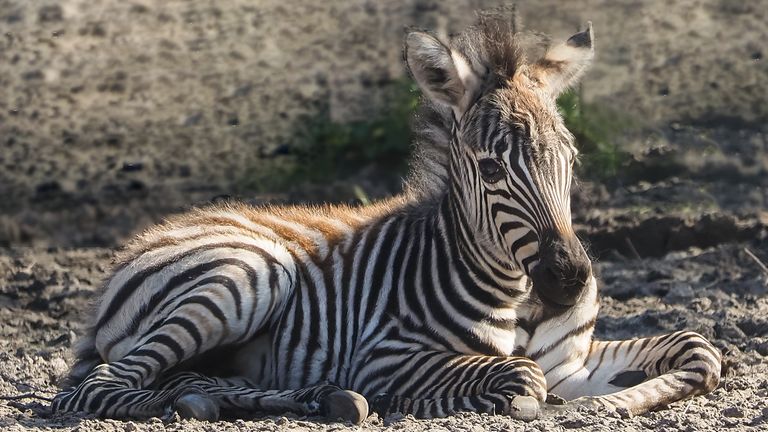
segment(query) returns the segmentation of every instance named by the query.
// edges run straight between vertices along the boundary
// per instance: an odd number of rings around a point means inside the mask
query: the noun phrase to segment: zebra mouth
[[[536,295],[541,303],[545,308],[560,311],[564,311],[574,306],[578,302],[574,302],[573,304],[564,304],[549,298],[545,294],[544,296],[540,290],[533,288]]]
[[[569,278],[567,283],[562,276],[553,271],[550,267],[539,265],[533,269],[531,276],[533,283],[533,289],[539,298],[545,306],[560,308],[566,308],[571,307],[578,303],[584,291],[586,284],[580,281]]]

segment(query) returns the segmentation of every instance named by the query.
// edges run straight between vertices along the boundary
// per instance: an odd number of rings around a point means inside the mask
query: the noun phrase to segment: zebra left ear
[[[570,37],[567,41],[550,48],[543,57],[531,66],[531,76],[547,88],[554,97],[559,96],[562,92],[575,85],[592,62],[594,55],[594,42],[592,23],[588,21],[587,29]]]
[[[459,118],[466,109],[479,85],[479,80],[467,61],[460,53],[453,51],[446,45],[430,34],[418,31],[414,31],[407,34],[405,42],[405,59],[411,73],[421,89],[432,101],[451,107]]]

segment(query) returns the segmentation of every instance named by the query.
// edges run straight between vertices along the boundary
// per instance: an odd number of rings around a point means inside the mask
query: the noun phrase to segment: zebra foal
[[[537,44],[515,33],[507,20],[485,14],[477,25],[446,42],[422,31],[407,34],[404,49],[409,69],[425,95],[412,171],[403,194],[365,207],[216,205],[177,216],[137,237],[122,252],[97,301],[90,330],[83,336],[65,389],[53,400],[53,411],[83,411],[107,417],[150,417],[177,411],[183,416],[202,419],[282,412],[342,418],[359,424],[371,409],[383,415],[397,411],[431,419],[466,410],[531,419],[540,413],[590,405],[637,414],[716,388],[720,374],[720,353],[697,333],[685,332],[635,340],[607,342],[591,340],[599,303],[590,261],[571,227],[569,191],[577,152],[556,108],[555,97],[577,81],[594,58],[592,26],[537,55]],[[569,400],[565,405],[546,404],[548,392]]]

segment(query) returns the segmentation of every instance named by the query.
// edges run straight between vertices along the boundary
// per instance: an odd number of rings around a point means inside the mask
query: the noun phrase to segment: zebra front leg
[[[624,415],[638,415],[683,399],[709,392],[716,388],[719,382],[721,367],[721,353],[703,337],[696,333],[682,331],[666,335],[626,341],[593,341],[584,365],[563,364],[546,375],[550,384],[549,391],[570,400],[566,407],[586,405],[603,407],[618,411]]]
[[[405,361],[393,362],[399,356],[385,357],[369,362],[370,367],[375,368],[381,364],[388,364],[385,370],[372,369],[360,375],[364,376],[372,372],[378,376],[370,381],[369,390],[380,389],[372,404],[373,410],[384,416],[394,413],[411,414],[419,418],[438,418],[464,411],[510,415],[518,419],[530,420],[538,416],[539,404],[546,399],[546,383],[543,373],[536,363],[529,359],[521,357],[505,357],[460,355],[443,352],[422,352],[409,355]]]
[[[178,398],[174,406],[182,417],[193,418],[200,418],[200,414],[208,411],[213,402],[225,417],[251,417],[255,415],[291,413],[304,416],[322,416],[330,420],[340,419],[359,425],[368,415],[368,404],[366,399],[357,393],[342,389],[334,384],[324,383],[295,390],[261,390],[245,378],[221,378],[209,377],[192,372],[183,372],[172,376],[159,385],[161,391],[172,391],[176,389],[193,388],[202,390],[202,393],[191,393]]]

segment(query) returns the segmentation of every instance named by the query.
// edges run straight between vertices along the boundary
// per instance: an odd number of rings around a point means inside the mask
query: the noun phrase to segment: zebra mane
[[[487,94],[506,85],[507,81],[530,59],[536,60],[542,56],[549,40],[541,34],[529,32],[519,32],[515,18],[514,9],[498,8],[490,11],[478,12],[478,23],[457,35],[452,35],[446,45],[462,54],[472,66],[475,71],[484,71],[482,90],[478,99]],[[447,189],[449,178],[449,160],[453,114],[449,107],[434,103],[423,96],[420,106],[416,114],[413,126],[415,139],[413,154],[410,161],[410,170],[405,183],[405,191],[420,200],[438,199]]]

